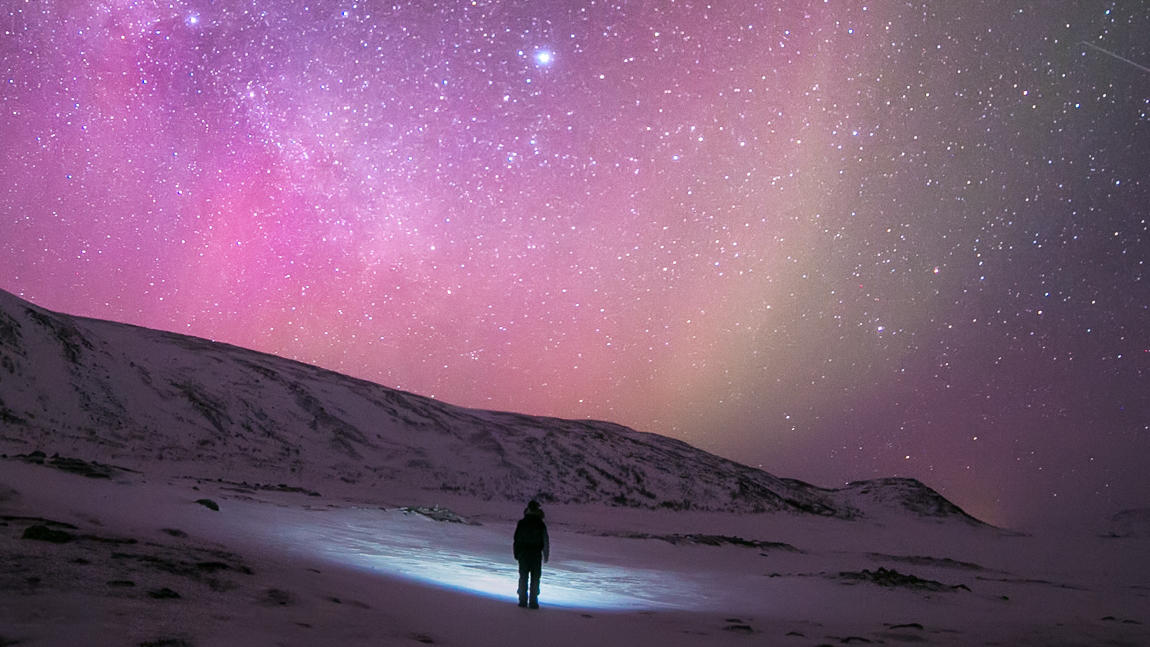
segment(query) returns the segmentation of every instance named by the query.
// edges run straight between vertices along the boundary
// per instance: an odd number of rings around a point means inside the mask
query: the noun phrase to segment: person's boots
[[[538,609],[539,605],[537,600],[538,599],[533,596],[530,600],[528,607],[531,609]]]
[[[527,607],[528,605],[528,601],[526,597],[524,596],[520,596],[518,602],[518,606],[521,607]]]

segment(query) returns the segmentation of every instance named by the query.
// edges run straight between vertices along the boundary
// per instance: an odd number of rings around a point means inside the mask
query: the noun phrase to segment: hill
[[[876,510],[898,510],[923,517],[973,519],[925,485],[910,478],[853,483],[843,490],[823,489],[724,459],[673,439],[606,422],[562,419],[462,408],[287,359],[193,337],[50,312],[0,290],[0,451],[19,455],[37,451],[151,470],[160,467],[203,478],[230,478],[334,490],[363,496],[395,488],[444,491],[483,499],[523,500],[534,496],[546,502],[594,503],[655,508],[746,512],[783,511],[847,518],[871,515]]]

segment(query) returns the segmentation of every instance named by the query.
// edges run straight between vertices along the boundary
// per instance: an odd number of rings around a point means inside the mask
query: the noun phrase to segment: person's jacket
[[[545,561],[549,560],[549,539],[546,526],[541,515],[528,513],[517,524],[514,536],[513,550],[516,561],[531,556],[537,556],[541,553]]]

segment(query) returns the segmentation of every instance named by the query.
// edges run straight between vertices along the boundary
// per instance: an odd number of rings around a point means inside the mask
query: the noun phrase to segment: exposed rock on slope
[[[1121,538],[1150,538],[1150,508],[1135,508],[1121,511],[1111,516],[1107,536]]]
[[[483,498],[607,503],[658,508],[751,511],[784,510],[845,517],[861,514],[853,500],[859,496],[929,516],[964,516],[959,509],[922,484],[908,480],[853,483],[847,496],[737,464],[672,439],[605,422],[567,420],[461,408],[289,360],[214,342],[122,324],[52,313],[0,291],[0,452],[25,453],[37,450],[133,466],[177,463],[183,472],[208,477],[228,477],[364,489],[397,485],[455,492]]]

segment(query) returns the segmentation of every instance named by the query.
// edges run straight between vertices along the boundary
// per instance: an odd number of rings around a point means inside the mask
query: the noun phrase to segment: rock
[[[467,525],[481,525],[476,522],[470,521],[462,517],[453,511],[447,508],[436,505],[434,506],[410,506],[399,508],[405,514],[418,514],[435,521],[464,524]]]
[[[768,549],[779,550],[802,554],[803,550],[784,542],[777,542],[758,540],[750,540],[735,536],[703,534],[698,533],[684,534],[657,534],[638,532],[618,532],[614,533],[604,533],[604,536],[616,536],[633,539],[657,539],[674,545],[687,544],[693,544],[716,547],[729,545],[764,550]],[[765,551],[762,556],[769,556]]]
[[[154,599],[177,599],[181,598],[180,594],[166,587],[158,589],[147,591],[148,596]]]
[[[290,592],[273,588],[265,591],[264,597],[262,601],[265,604],[271,606],[288,606],[294,602],[294,597]]]
[[[963,584],[951,586],[936,581],[924,579],[910,574],[903,574],[893,569],[880,568],[874,571],[864,569],[860,572],[840,572],[839,577],[845,579],[867,581],[885,587],[902,587],[920,590],[935,591],[942,591],[971,590]]]
[[[204,498],[198,499],[194,502],[214,511],[219,511],[219,505],[211,499]]]
[[[38,450],[27,454],[14,455],[14,458],[31,464],[42,465],[91,478],[110,478],[121,473],[133,471],[121,467],[70,457],[63,457],[58,454],[53,454],[50,458],[43,452]]]
[[[66,531],[52,529],[44,525],[34,525],[27,528],[22,535],[22,539],[29,539],[45,541],[56,543],[66,543],[74,540],[76,536]]]
[[[1110,518],[1108,531],[1104,536],[1115,538],[1141,539],[1150,538],[1150,508],[1137,508],[1125,510],[1115,514]]]

